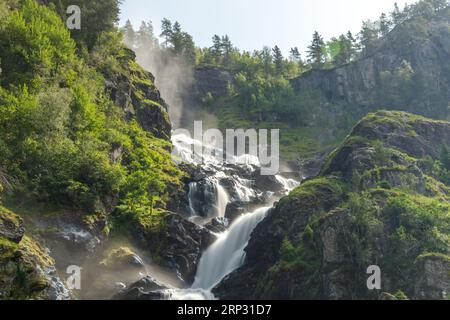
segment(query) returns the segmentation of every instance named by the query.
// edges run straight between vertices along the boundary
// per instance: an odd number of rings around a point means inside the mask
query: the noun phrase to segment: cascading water
[[[189,186],[188,196],[189,200],[189,212],[190,216],[199,216],[199,211],[203,211],[203,218],[225,217],[227,206],[232,200],[244,202],[248,202],[261,196],[255,190],[250,179],[239,176],[236,172],[232,173],[235,168],[218,162],[216,158],[192,153],[191,145],[201,145],[201,143],[182,135],[175,135],[173,139],[176,155],[185,162],[201,167],[204,172],[213,172],[201,182],[192,182]],[[164,291],[166,299],[179,300],[212,300],[214,296],[211,291],[217,285],[228,275],[242,266],[245,260],[245,249],[255,228],[266,216],[271,207],[261,207],[253,211],[243,214],[232,223],[228,230],[218,235],[217,239],[203,254],[199,263],[194,283],[189,289],[173,289]],[[249,156],[241,156],[234,161],[244,171],[255,172],[259,165],[259,160]],[[279,176],[275,176],[276,180],[282,187],[285,194],[300,184],[296,181]],[[212,215],[204,213],[204,203],[197,203],[199,198],[206,202],[215,202],[207,205],[212,205]],[[234,195],[232,198],[223,185],[221,181],[231,181]],[[271,196],[268,202],[273,203],[275,193],[268,192]],[[217,149],[218,154],[224,151]],[[210,151],[212,146],[206,146]]]
[[[216,242],[208,248],[206,252],[203,254],[199,264],[196,278],[192,288],[199,289],[211,290],[226,276],[238,268],[243,264],[245,257],[245,252],[244,250],[248,243],[252,232],[256,227],[265,217],[270,207],[264,207],[242,216],[233,223],[228,231],[220,235]]]
[[[219,181],[217,181],[216,184],[217,197],[217,201],[215,207],[215,217],[223,218],[225,215],[227,206],[230,200],[228,194],[224,188],[225,187],[221,186]]]

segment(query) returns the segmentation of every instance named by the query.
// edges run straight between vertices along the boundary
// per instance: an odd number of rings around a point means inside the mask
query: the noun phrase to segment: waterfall
[[[221,186],[219,181],[216,181],[217,201],[216,200],[215,211],[215,217],[223,218],[225,215],[227,206],[230,200],[227,192],[223,186]]]
[[[196,182],[191,182],[189,185],[188,197],[189,207],[189,214],[193,217],[197,215],[196,210],[194,204],[194,199],[195,195],[197,192],[198,187]]]
[[[254,187],[253,181],[248,179],[260,166],[257,158],[247,155],[235,158],[235,166],[228,164],[219,164],[215,158],[208,156],[193,154],[189,144],[202,145],[202,143],[191,139],[183,135],[175,135],[173,139],[175,150],[175,155],[180,159],[197,166],[204,172],[210,174],[199,181],[190,183],[188,195],[190,219],[201,217],[200,222],[215,217],[225,218],[227,205],[234,201],[248,202],[260,195]],[[252,233],[259,223],[263,221],[271,207],[260,207],[254,211],[244,214],[237,218],[225,232],[219,235],[217,239],[201,256],[193,285],[186,289],[170,289],[163,292],[166,299],[171,300],[211,300],[215,298],[211,290],[231,273],[241,267],[245,261],[245,250],[251,237]],[[274,177],[282,184],[286,193],[299,185],[297,181],[279,176]],[[271,203],[276,200],[272,194]],[[212,148],[209,146],[202,146],[206,148]]]
[[[297,181],[293,179],[288,179],[283,177],[279,175],[276,175],[275,177],[283,186],[287,193],[297,187],[300,183]]]
[[[258,209],[254,212],[243,215],[232,224],[228,231],[219,236],[218,240],[212,245],[207,250],[202,256],[198,268],[194,284],[192,286],[193,289],[199,289],[210,290],[220,282],[226,276],[244,264],[245,254],[245,249],[253,231],[256,227],[265,217],[270,208],[264,207]]]

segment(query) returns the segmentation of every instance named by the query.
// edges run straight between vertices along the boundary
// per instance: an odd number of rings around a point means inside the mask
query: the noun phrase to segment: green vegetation
[[[116,104],[104,84],[108,81],[118,84],[126,78],[131,87],[133,103],[141,108],[156,109],[168,119],[168,115],[159,101],[150,100],[143,92],[156,91],[152,78],[135,63],[133,55],[121,44],[122,36],[114,26],[117,16],[118,1],[74,1],[84,8],[89,8],[84,30],[89,32],[68,31],[63,21],[53,5],[43,6],[32,0],[24,0],[17,3],[10,1],[2,1],[0,27],[0,59],[1,63],[0,84],[0,183],[6,186],[4,180],[8,182],[8,193],[3,200],[12,204],[19,200],[22,206],[32,206],[36,203],[43,203],[54,208],[73,208],[84,211],[88,214],[115,212],[118,216],[137,217],[162,214],[170,197],[181,185],[181,173],[172,162],[170,155],[171,145],[166,136],[159,127],[143,129],[138,119],[128,117],[124,106]],[[64,8],[65,1],[55,1],[60,8]],[[131,220],[117,219],[126,225]]]

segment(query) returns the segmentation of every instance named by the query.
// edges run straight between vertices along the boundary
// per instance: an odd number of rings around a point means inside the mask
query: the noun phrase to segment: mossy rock
[[[142,260],[133,250],[128,247],[118,247],[120,248],[113,249],[105,253],[105,258],[99,262],[100,266],[107,269],[114,270],[118,270],[126,268],[134,268],[139,269],[144,268],[144,264]]]
[[[4,207],[0,206],[0,236],[5,238],[18,244],[22,239],[24,232],[23,220],[18,216]]]
[[[0,299],[14,300],[45,299],[47,295],[46,289],[48,289],[50,284],[44,272],[48,268],[54,266],[54,261],[35,240],[25,235],[19,244],[0,236]]]

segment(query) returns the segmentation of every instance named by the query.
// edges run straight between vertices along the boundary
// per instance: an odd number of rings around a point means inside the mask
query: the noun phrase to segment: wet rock
[[[18,244],[21,241],[25,231],[24,228],[23,219],[18,216],[0,205],[0,237],[3,237]]]
[[[132,235],[139,246],[148,252],[164,267],[171,269],[180,274],[186,283],[192,283],[194,279],[198,262],[203,251],[215,240],[215,236],[208,230],[188,221],[180,215],[172,213],[168,213],[163,219],[161,228],[157,230],[148,229],[144,226],[140,224],[136,226]]]
[[[217,234],[222,233],[226,231],[229,225],[229,223],[228,219],[224,218],[214,218],[213,220],[204,226],[204,227],[212,232]]]
[[[131,268],[134,269],[144,269],[145,265],[142,259],[128,247],[119,247],[121,248],[114,249],[107,253],[105,258],[100,262],[100,266],[107,269],[118,270],[122,270],[120,269],[126,270]]]
[[[274,176],[261,175],[261,174],[260,170],[256,170],[254,175],[254,179],[256,188],[260,190],[270,191],[276,193],[280,192],[284,190],[284,185]]]
[[[240,216],[250,211],[250,204],[246,202],[242,202],[236,201],[228,204],[226,211],[225,216],[231,222],[235,220]]]
[[[158,282],[157,280],[150,276],[147,276],[142,279],[131,285],[127,288],[123,290],[112,298],[114,300],[160,300],[164,299],[164,293],[161,291],[168,289],[168,287]]]

